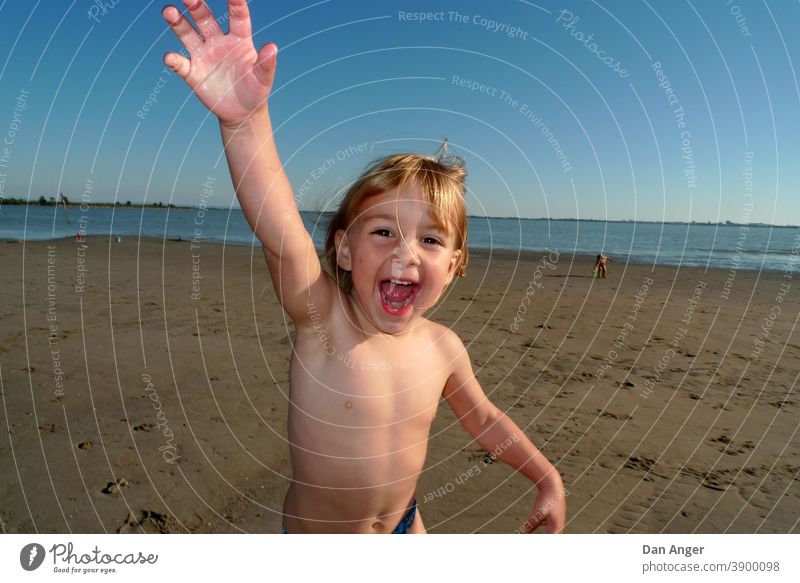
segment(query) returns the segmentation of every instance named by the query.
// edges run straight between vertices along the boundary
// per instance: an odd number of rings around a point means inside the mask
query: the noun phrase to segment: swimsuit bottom
[[[409,529],[415,520],[417,508],[416,500],[414,499],[411,507],[391,534],[407,534]],[[282,524],[282,534],[288,534],[285,528],[285,524]]]

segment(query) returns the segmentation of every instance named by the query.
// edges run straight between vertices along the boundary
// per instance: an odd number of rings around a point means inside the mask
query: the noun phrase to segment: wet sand
[[[278,304],[259,248],[128,238],[121,243],[88,237],[85,250],[73,240],[0,244],[4,299],[0,320],[0,371],[3,411],[0,450],[0,525],[4,532],[280,532],[280,511],[290,475],[286,430],[291,325]],[[797,387],[800,359],[798,284],[789,274],[611,263],[607,280],[591,278],[593,258],[551,254],[473,251],[467,277],[456,282],[430,317],[456,330],[468,347],[477,377],[489,397],[519,424],[561,471],[568,494],[568,533],[625,532],[781,533],[800,532],[800,398]],[[428,458],[416,494],[430,533],[514,532],[528,516],[536,493],[525,478],[499,462],[489,463],[443,400],[431,432]]]

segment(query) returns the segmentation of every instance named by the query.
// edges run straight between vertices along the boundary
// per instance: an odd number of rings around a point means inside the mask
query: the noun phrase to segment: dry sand
[[[0,244],[4,298],[0,319],[0,372],[2,399],[0,458],[0,525],[5,532],[280,532],[280,511],[290,475],[286,426],[291,325],[279,307],[259,249],[206,244],[193,251],[188,242],[126,239],[119,244],[100,237],[88,239],[84,264],[75,240]],[[531,254],[474,252],[467,277],[457,282],[430,317],[455,329],[468,347],[478,380],[494,402],[509,414],[560,469],[569,494],[567,533],[624,532],[800,532],[800,396],[796,395],[800,358],[798,283],[777,273],[717,270],[612,263],[607,280],[591,278],[593,258]],[[437,533],[512,532],[528,517],[535,493],[527,480],[500,462],[484,463],[485,457],[443,401],[431,432],[428,458],[416,494],[429,531]],[[193,264],[202,277],[193,300]]]

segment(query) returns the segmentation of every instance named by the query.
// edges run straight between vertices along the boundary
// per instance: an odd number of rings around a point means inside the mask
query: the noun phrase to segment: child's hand
[[[563,529],[565,523],[566,511],[566,494],[559,478],[557,485],[540,487],[531,515],[524,525],[525,533],[533,533],[540,525],[546,525],[546,533],[551,534],[560,533]]]
[[[273,83],[277,48],[274,44],[264,45],[257,53],[253,45],[250,16],[246,0],[229,0],[229,15],[230,29],[228,35],[223,32],[209,9],[202,0],[183,0],[200,32],[196,31],[174,5],[163,8],[162,15],[189,52],[190,60],[173,51],[164,56],[164,63],[184,79],[205,106],[225,124],[234,126],[244,121],[255,111],[264,108]]]

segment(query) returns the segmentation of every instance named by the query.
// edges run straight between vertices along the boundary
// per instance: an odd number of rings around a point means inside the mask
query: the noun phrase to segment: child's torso
[[[417,480],[424,464],[430,427],[450,371],[439,340],[441,326],[422,320],[411,333],[393,337],[366,336],[353,327],[351,316],[335,308],[330,319],[312,328],[300,328],[296,337],[290,372],[289,442],[295,479],[286,502],[286,523],[290,531],[354,532],[391,531],[414,495]]]

